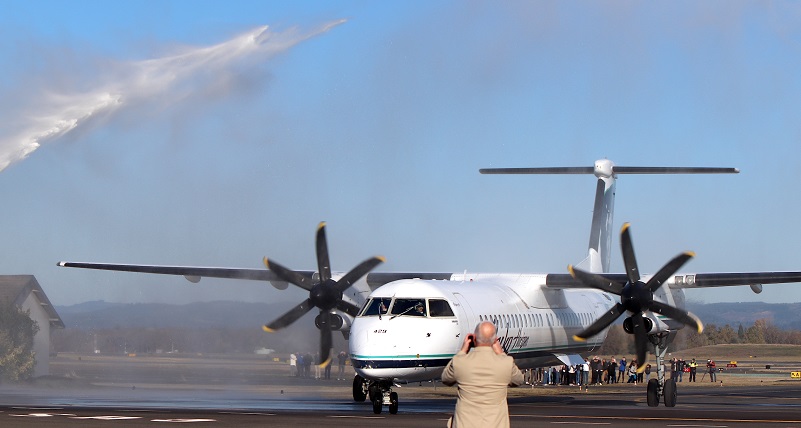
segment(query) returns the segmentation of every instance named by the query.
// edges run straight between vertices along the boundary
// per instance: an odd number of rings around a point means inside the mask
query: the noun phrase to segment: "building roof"
[[[7,300],[19,306],[25,301],[30,293],[34,293],[39,303],[48,315],[51,327],[58,328],[65,328],[64,323],[49,300],[38,282],[33,275],[0,275],[0,300]]]

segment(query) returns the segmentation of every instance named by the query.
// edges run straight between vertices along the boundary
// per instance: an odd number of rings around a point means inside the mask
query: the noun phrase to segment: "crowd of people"
[[[648,382],[655,370],[650,364],[646,364],[644,370],[638,373],[636,360],[627,361],[626,356],[618,360],[613,356],[608,359],[597,356],[585,359],[583,364],[556,366],[524,370],[525,385],[557,385],[584,386],[623,383],[640,384]],[[689,362],[675,357],[670,360],[670,378],[677,382],[682,382],[684,373],[688,373],[688,382],[696,382],[696,375],[698,366],[695,357]],[[709,375],[711,382],[715,382],[717,370],[715,362],[711,359],[707,361],[706,371]]]
[[[566,365],[525,370],[526,384],[559,385],[575,385],[582,386],[621,383],[637,383],[646,382],[652,371],[649,363],[643,373],[637,373],[636,366],[636,361],[627,362],[625,356],[618,361],[614,356],[607,360],[597,356],[585,359],[583,363],[572,365]]]
[[[608,359],[597,356],[585,359],[583,364],[542,367],[534,369],[527,369],[523,371],[525,385],[551,385],[584,386],[623,383],[635,384],[648,382],[654,369],[650,364],[646,364],[644,371],[638,373],[636,360],[627,361],[626,357],[622,357],[619,361],[613,356]],[[331,371],[334,364],[338,367],[337,380],[347,380],[344,373],[348,355],[345,351],[332,354],[332,361],[321,372],[319,354],[303,353],[291,353],[290,358],[290,375],[295,377],[312,378],[312,366],[314,366],[314,379],[331,379]],[[688,362],[683,359],[674,357],[670,361],[670,378],[677,382],[683,382],[684,373],[688,374],[688,382],[696,382],[697,377],[698,365],[695,358]],[[715,382],[717,372],[716,363],[708,358],[704,375],[708,374],[711,382]]]

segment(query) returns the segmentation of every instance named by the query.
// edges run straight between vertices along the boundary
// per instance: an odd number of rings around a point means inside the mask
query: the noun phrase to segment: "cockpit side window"
[[[450,306],[446,300],[440,299],[429,299],[429,313],[431,317],[453,317],[454,314]]]
[[[415,299],[406,299],[396,298],[392,310],[392,315],[417,316],[426,316],[426,309],[425,300],[421,298]]]
[[[390,306],[391,298],[372,298],[366,303],[364,308],[359,316],[370,316],[383,315],[387,314],[388,310]]]

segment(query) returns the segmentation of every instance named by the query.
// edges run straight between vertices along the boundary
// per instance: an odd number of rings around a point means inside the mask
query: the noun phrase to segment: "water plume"
[[[152,103],[161,108],[203,94],[223,94],[240,80],[248,81],[247,72],[271,57],[284,52],[301,42],[326,32],[346,20],[340,20],[327,23],[313,30],[304,32],[294,28],[277,33],[266,26],[260,27],[216,45],[190,48],[162,57],[131,62],[109,63],[104,68],[96,86],[88,90],[48,90],[37,88],[35,93],[25,97],[28,105],[17,109],[12,117],[6,116],[13,129],[4,131],[0,138],[0,171],[12,164],[24,159],[46,142],[51,141],[80,129],[86,131],[100,123],[130,109]]]

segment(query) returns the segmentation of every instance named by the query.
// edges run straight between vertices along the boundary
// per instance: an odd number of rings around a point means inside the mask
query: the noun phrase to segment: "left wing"
[[[801,271],[785,271],[783,272],[744,272],[722,273],[700,273],[676,274],[664,282],[672,289],[687,289],[732,286],[741,286],[748,285],[757,293],[761,292],[761,285],[766,284],[801,283]],[[547,274],[546,279],[546,286],[553,288],[582,288],[587,287],[569,274]],[[613,274],[605,273],[600,275],[612,281],[625,284],[627,280],[626,274]],[[643,279],[647,281],[650,276],[644,274]]]

